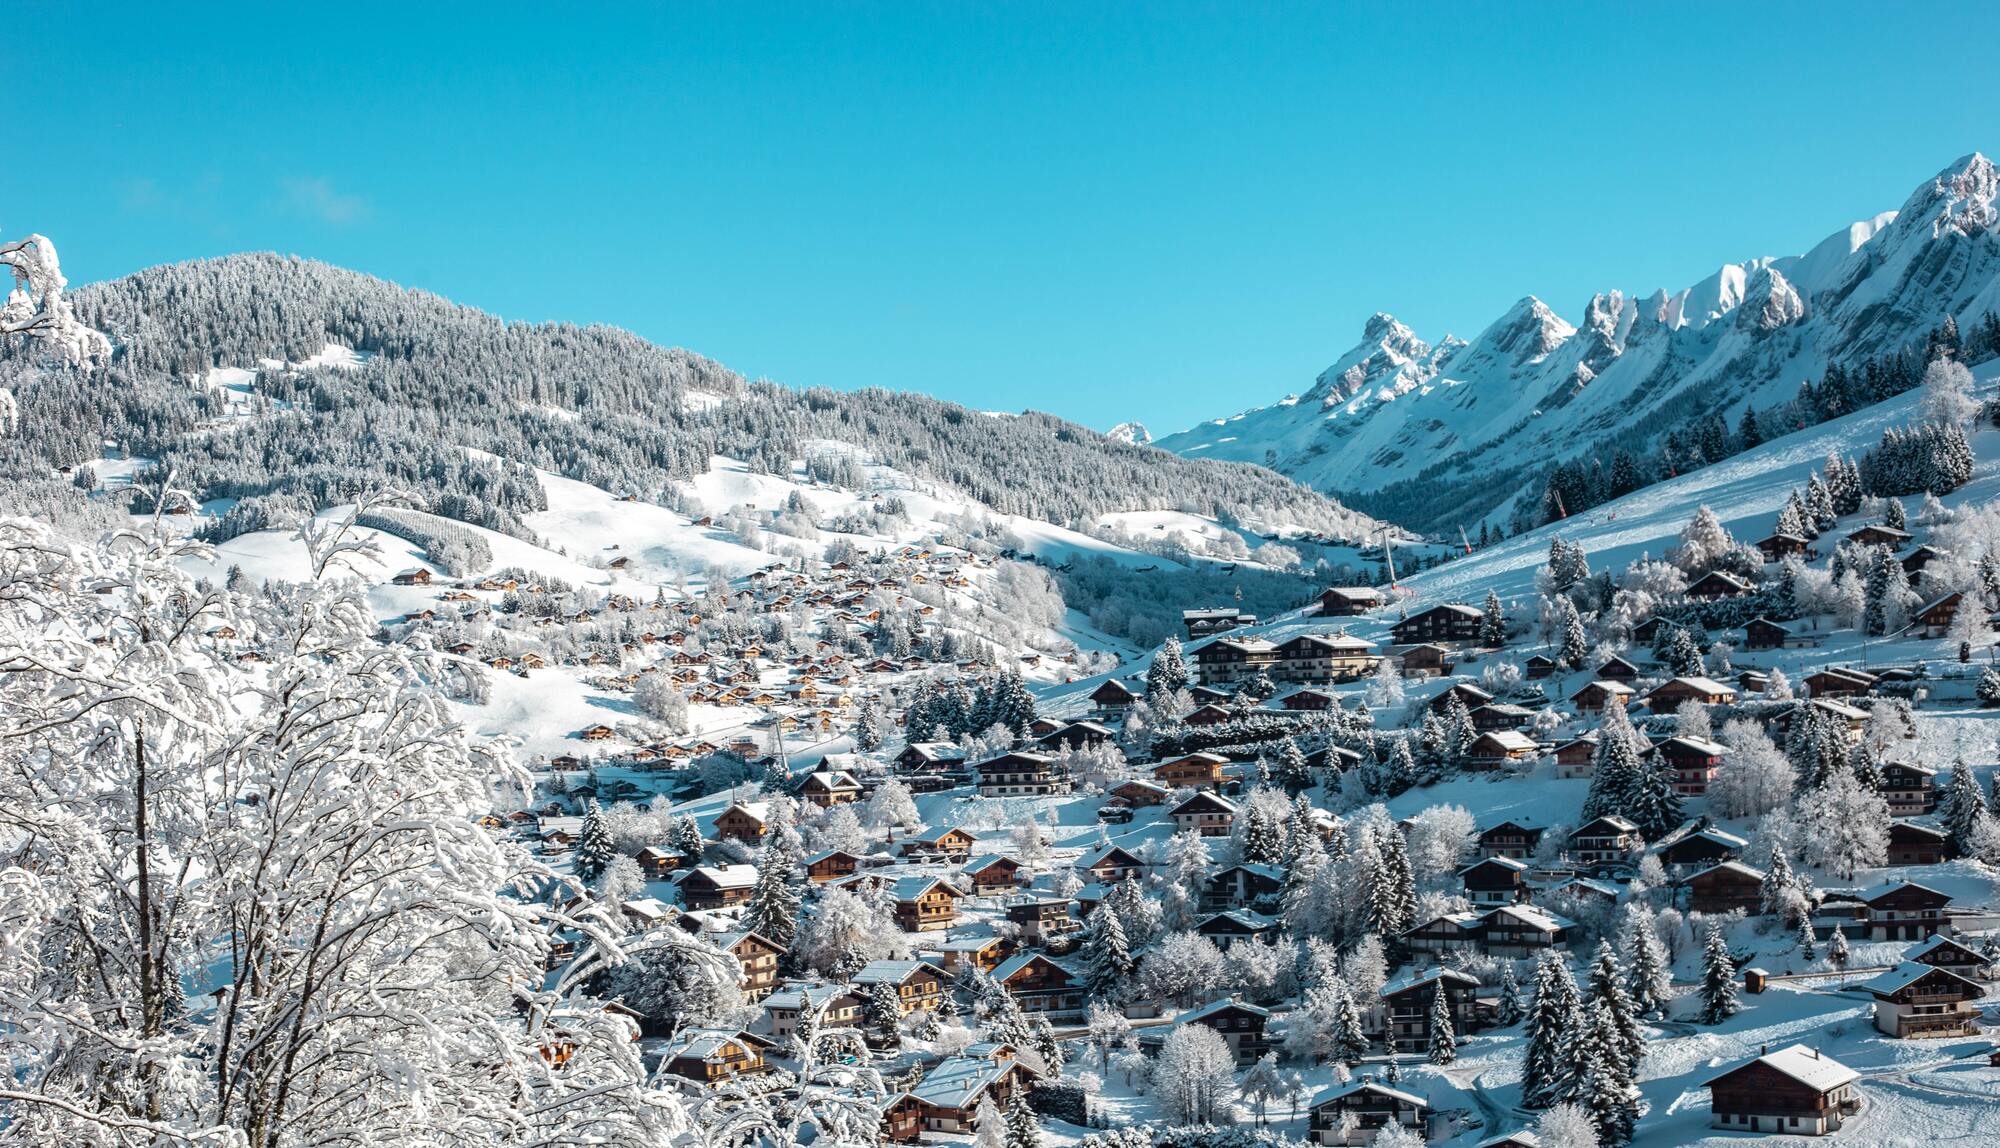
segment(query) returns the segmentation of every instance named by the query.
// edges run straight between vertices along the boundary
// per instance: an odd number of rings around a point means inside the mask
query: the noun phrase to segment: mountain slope
[[[1917,187],[1900,210],[1845,227],[1804,255],[1734,263],[1676,294],[1606,292],[1593,297],[1574,326],[1533,296],[1523,299],[1470,341],[1448,337],[1433,346],[1384,313],[1369,318],[1360,343],[1334,362],[1305,393],[1164,437],[1157,444],[1190,457],[1259,462],[1323,490],[1357,498],[1369,510],[1412,526],[1433,527],[1505,518],[1524,492],[1538,493],[1548,465],[1612,443],[1643,451],[1667,431],[1715,411],[1734,419],[1746,404],[1765,408],[1790,398],[1802,379],[1921,340],[1949,314],[1965,327],[2000,308],[2000,224],[1994,163],[1973,153]]]
[[[32,417],[21,437],[0,442],[0,474],[41,475],[97,457],[104,438],[132,453],[163,459],[200,499],[305,499],[324,506],[385,482],[408,489],[439,514],[510,532],[546,506],[529,468],[663,501],[720,455],[781,475],[803,458],[823,480],[840,481],[852,470],[824,443],[858,446],[869,459],[968,496],[994,511],[1064,526],[1090,526],[1114,511],[1177,510],[1275,533],[1297,531],[1357,538],[1380,525],[1288,479],[1251,467],[1187,460],[1035,412],[999,419],[923,396],[873,390],[847,394],[748,382],[709,359],[605,327],[509,323],[436,297],[322,264],[270,255],[245,255],[162,267],[74,292],[78,308],[118,346],[115,362],[94,376],[44,372],[21,352],[0,353],[0,385],[11,385]]]

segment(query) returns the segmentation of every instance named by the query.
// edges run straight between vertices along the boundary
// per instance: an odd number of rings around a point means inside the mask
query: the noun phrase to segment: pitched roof
[[[1177,1023],[1196,1022],[1213,1015],[1230,1010],[1244,1011],[1260,1017],[1268,1018],[1271,1014],[1268,1010],[1235,999],[1223,998],[1191,1011],[1180,1014],[1176,1019]]]
[[[1394,1098],[1419,1108],[1429,1108],[1428,1102],[1418,1095],[1375,1081],[1372,1076],[1363,1075],[1343,1084],[1332,1086],[1316,1095],[1309,1106],[1315,1108],[1363,1091]]]
[[[1711,1076],[1702,1082],[1705,1087],[1732,1075],[1753,1064],[1762,1064],[1816,1091],[1827,1092],[1859,1079],[1858,1073],[1837,1061],[1801,1043],[1773,1052],[1751,1058]]]
[[[1877,995],[1889,995],[1904,989],[1929,974],[1942,974],[1965,983],[1982,996],[1984,992],[1983,987],[1950,969],[1913,960],[1905,960],[1863,983],[1858,987]]]

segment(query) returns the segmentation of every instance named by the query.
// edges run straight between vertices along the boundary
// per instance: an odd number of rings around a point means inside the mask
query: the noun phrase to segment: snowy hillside
[[[1378,514],[1425,529],[1506,520],[1524,492],[1534,498],[1550,463],[1614,445],[1647,450],[1667,431],[1717,412],[1733,427],[1746,404],[1762,410],[1791,399],[1802,379],[1817,378],[1831,363],[1856,364],[1923,340],[1949,314],[1966,330],[2000,308],[2000,179],[1991,160],[1973,153],[1921,184],[1898,210],[1841,228],[1806,254],[1733,263],[1677,293],[1608,291],[1589,299],[1574,323],[1529,296],[1468,341],[1450,336],[1431,344],[1386,314],[1369,318],[1360,343],[1337,359],[1304,393],[1166,436],[1157,444],[1182,455],[1262,463],[1329,493],[1382,496],[1364,503]]]

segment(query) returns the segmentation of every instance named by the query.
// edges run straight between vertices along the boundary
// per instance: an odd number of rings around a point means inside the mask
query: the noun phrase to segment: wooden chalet
[[[1879,1031],[1898,1039],[1932,1039],[1966,1037],[1980,1034],[1978,1001],[1985,996],[1985,986],[1950,968],[1909,959],[1860,985],[1874,998],[1874,1024]]]
[[[1892,866],[1941,864],[1953,855],[1949,835],[1942,827],[1928,821],[1903,818],[1891,821],[1888,832],[1887,863]]]
[[[1483,622],[1483,612],[1469,605],[1458,603],[1446,603],[1427,608],[1394,624],[1391,628],[1393,642],[1398,645],[1453,642],[1477,642]]]
[[[1468,769],[1498,769],[1512,764],[1532,761],[1539,751],[1539,746],[1533,739],[1514,730],[1497,730],[1479,734],[1465,752]]]
[[[1219,790],[1225,782],[1224,767],[1229,764],[1229,759],[1223,755],[1203,752],[1196,752],[1156,764],[1151,771],[1154,782],[1171,789]]]
[[[1308,687],[1295,690],[1279,699],[1277,703],[1284,710],[1295,712],[1322,712],[1339,708],[1340,704],[1337,696],[1323,689]]]
[[[1886,546],[1893,550],[1900,550],[1912,541],[1913,535],[1906,531],[1881,524],[1868,524],[1845,535],[1848,540],[1864,546]]]
[[[1206,643],[1192,652],[1200,683],[1207,685],[1221,685],[1249,679],[1274,670],[1278,659],[1278,647],[1269,641],[1257,638],[1220,639]]]
[[[1004,1115],[1012,1104],[1015,1096],[1028,1090],[1042,1074],[1015,1057],[1012,1046],[972,1046],[963,1055],[949,1056],[928,1071],[908,1093],[920,1116],[922,1132],[961,1135],[975,1133],[982,1100],[991,1100],[994,1110]]]
[[[826,883],[852,876],[860,869],[861,857],[845,850],[834,849],[813,855],[805,859],[804,864],[808,881],[815,884]]]
[[[1992,980],[1994,961],[1981,952],[1956,939],[1938,934],[1905,953],[1904,959],[1949,970],[1974,980]]]
[[[740,985],[745,1001],[754,1003],[768,996],[776,988],[779,959],[787,950],[776,942],[752,930],[737,930],[709,936],[715,945],[735,957],[741,970]]]
[[[845,985],[805,984],[794,982],[776,990],[763,999],[762,1004],[774,1035],[780,1038],[789,1037],[797,1028],[800,1017],[809,1011],[816,1014],[822,1027],[859,1027],[865,1007],[861,996]]]
[[[1655,713],[1673,713],[1685,702],[1693,701],[1709,705],[1733,704],[1737,696],[1734,688],[1705,677],[1689,677],[1675,677],[1655,687],[1644,696],[1645,705]]]
[[[1690,822],[1674,831],[1654,845],[1653,851],[1670,874],[1691,874],[1719,863],[1738,859],[1748,845],[1747,839],[1707,825],[1704,820]]]
[[[689,910],[705,910],[723,908],[749,901],[757,878],[757,870],[754,865],[740,864],[714,867],[704,866],[685,871],[676,882],[682,907]]]
[[[1652,745],[1649,755],[1655,755],[1673,771],[1675,793],[1684,796],[1704,796],[1728,752],[1727,747],[1706,739],[1676,734]]]
[[[1545,655],[1537,654],[1529,657],[1523,664],[1525,679],[1530,680],[1542,680],[1552,676],[1561,668],[1558,662]]]
[[[1760,552],[1765,563],[1777,563],[1788,557],[1796,557],[1804,560],[1808,558],[1811,550],[1810,540],[1794,534],[1777,532],[1757,541],[1754,545]]]
[[[1374,644],[1341,631],[1330,634],[1302,634],[1289,639],[1277,646],[1275,662],[1270,672],[1277,681],[1327,683],[1355,681],[1373,672],[1379,660]]]
[[[1718,914],[1738,910],[1754,915],[1761,907],[1764,872],[1734,860],[1717,862],[1694,873],[1686,879],[1689,907],[1695,911]]]
[[[1042,748],[1052,751],[1059,751],[1063,749],[1087,749],[1107,744],[1115,740],[1117,734],[1107,727],[1094,721],[1085,720],[1068,723],[1041,737],[1037,742]]]
[[[991,972],[993,982],[1006,990],[1023,1012],[1047,1017],[1052,1023],[1074,1023],[1081,1020],[1088,995],[1077,974],[1061,961],[1042,952],[1024,952],[1008,958]]]
[[[1187,639],[1192,640],[1207,637],[1243,626],[1256,624],[1257,616],[1231,607],[1185,610],[1181,613]]]
[[[908,857],[936,857],[969,860],[976,841],[972,834],[956,826],[924,830],[904,840],[899,848],[902,855]]]
[[[765,802],[732,802],[717,818],[715,824],[715,836],[719,839],[734,839],[753,845],[760,844],[769,831],[769,805]]]
[[[1192,829],[1205,837],[1225,837],[1229,835],[1236,815],[1236,805],[1212,792],[1199,792],[1171,810],[1169,815],[1178,830]]]
[[[1481,949],[1490,956],[1505,959],[1519,959],[1533,956],[1546,950],[1565,946],[1576,927],[1568,918],[1528,904],[1511,904],[1492,907],[1482,914],[1478,928],[1478,938]]]
[[[879,984],[888,984],[896,990],[901,1012],[905,1017],[916,1011],[936,1009],[947,982],[947,975],[934,964],[923,960],[874,960],[863,966],[850,980],[857,992],[863,993]]]
[[[392,577],[392,584],[398,586],[427,586],[431,584],[433,576],[431,570],[420,567],[400,572]]]
[[[1408,1129],[1422,1139],[1429,1139],[1430,1105],[1422,1097],[1391,1085],[1377,1082],[1372,1075],[1365,1074],[1318,1093],[1310,1106],[1307,1140],[1312,1144],[1326,1146],[1354,1146],[1372,1144],[1386,1124],[1394,1123]]]
[[[1566,779],[1587,778],[1593,776],[1596,754],[1602,740],[1602,733],[1597,730],[1590,730],[1569,741],[1558,746],[1554,752],[1557,777]]]
[[[1384,594],[1372,587],[1355,586],[1351,587],[1329,587],[1320,594],[1320,615],[1325,616],[1358,616],[1377,608],[1385,602]]]
[[[1486,857],[1460,870],[1458,874],[1466,897],[1476,906],[1488,906],[1513,903],[1527,899],[1529,895],[1526,874],[1528,867],[1524,861],[1508,857]]]
[[[1447,713],[1454,699],[1465,706],[1468,712],[1495,701],[1494,695],[1479,687],[1466,682],[1457,682],[1433,697],[1426,705],[1431,712],[1442,715]]]
[[[1221,725],[1236,719],[1236,715],[1219,703],[1209,702],[1201,705],[1182,717],[1183,724],[1197,728]]]
[[[1019,860],[1004,854],[988,854],[970,860],[960,871],[974,896],[991,896],[1015,891],[1024,883],[1021,878],[1025,867]]]
[[[1935,781],[1937,770],[1907,760],[1883,763],[1880,770],[1881,780],[1878,790],[1887,803],[1892,817],[1908,817],[1928,815],[1937,810],[1938,796]]]
[[[798,792],[802,799],[822,808],[831,808],[836,805],[849,803],[859,800],[863,792],[863,787],[851,774],[843,770],[820,770],[809,773],[800,784]]]
[[[1802,682],[1808,697],[1814,699],[1864,696],[1873,692],[1878,680],[1877,676],[1863,671],[1842,667],[1825,667],[1803,678]]]
[[[921,932],[948,929],[958,918],[957,905],[964,895],[958,888],[938,877],[918,875],[899,878],[889,887],[895,903],[894,915],[898,925],[906,931]]]
[[[1276,865],[1240,863],[1222,868],[1204,879],[1199,897],[1199,906],[1202,911],[1209,912],[1271,904],[1282,894],[1285,880],[1284,871]]]
[[[775,1042],[755,1034],[739,1031],[703,1029],[681,1034],[671,1048],[662,1055],[661,1066],[663,1071],[708,1087],[716,1086],[736,1077],[761,1074],[769,1069],[764,1055],[777,1047]]]
[[[1753,588],[1749,583],[1729,573],[1718,570],[1711,570],[1688,585],[1684,593],[1689,599],[1697,601],[1711,601],[1742,596],[1751,592]]]
[[[1759,617],[1746,622],[1743,627],[1744,634],[1743,649],[1755,651],[1781,649],[1792,642],[1793,634],[1788,628],[1778,623]]]
[[[1279,919],[1250,909],[1238,908],[1219,911],[1201,919],[1193,931],[1214,943],[1219,950],[1226,952],[1238,941],[1254,941],[1267,944],[1275,942],[1281,923]]]
[[[1450,651],[1444,647],[1433,643],[1422,643],[1404,650],[1398,658],[1399,673],[1404,677],[1415,678],[1441,677],[1450,673],[1454,667],[1449,659]]]
[[[1702,1083],[1711,1093],[1711,1127],[1730,1131],[1784,1133],[1792,1135],[1823,1135],[1840,1130],[1845,1118],[1859,1108],[1854,1085],[1860,1074],[1803,1043],[1774,1052],[1764,1051],[1759,1056],[1715,1074]]]
[[[1122,720],[1129,708],[1140,699],[1141,695],[1114,678],[1105,680],[1088,695],[1097,717],[1108,720]]]
[[[1118,845],[1109,845],[1079,859],[1075,868],[1090,881],[1107,885],[1144,876],[1147,866],[1137,855]]]
[[[1596,680],[1629,683],[1638,679],[1641,673],[1638,665],[1621,656],[1612,655],[1597,668],[1593,676]]]
[[[1913,613],[1911,626],[1926,638],[1942,638],[1948,633],[1954,618],[1964,599],[1963,593],[1952,591],[1923,604]]]
[[[1200,1024],[1216,1032],[1230,1047],[1239,1065],[1251,1064],[1260,1059],[1271,1048],[1265,1032],[1270,1016],[1269,1011],[1243,1002],[1235,997],[1216,1001],[1176,1017],[1176,1024]]]
[[[1547,828],[1531,821],[1509,819],[1479,831],[1476,843],[1477,852],[1481,858],[1503,858],[1525,861],[1533,856]]]
[[[1870,940],[1922,940],[1945,929],[1945,909],[1951,899],[1949,895],[1908,880],[1874,887],[1860,893],[1861,907],[1856,921],[1863,937]]]
[[[1437,993],[1442,989],[1446,997],[1456,1033],[1462,1036],[1473,1026],[1475,1018],[1474,996],[1481,983],[1475,976],[1439,966],[1400,975],[1386,983],[1380,991],[1384,1041],[1397,1051],[1422,1051],[1428,1046],[1430,1032],[1430,1019]]]
[[[1580,715],[1595,717],[1614,707],[1628,708],[1635,693],[1633,687],[1615,680],[1596,680],[1586,684],[1571,694],[1569,700]]]
[[[1046,754],[1022,751],[1014,751],[978,763],[973,767],[978,777],[977,792],[984,797],[1045,795],[1069,791],[1069,781],[1058,774],[1054,758]]]
[[[1569,837],[1567,853],[1577,864],[1588,865],[1616,864],[1626,862],[1643,842],[1636,824],[1615,814],[1596,818],[1573,830]]]

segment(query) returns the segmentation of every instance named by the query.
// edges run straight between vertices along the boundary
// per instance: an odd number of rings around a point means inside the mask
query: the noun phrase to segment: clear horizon
[[[0,235],[49,234],[77,285],[183,259],[269,249],[321,259],[515,319],[610,323],[788,385],[914,389],[984,409],[1042,409],[1100,428],[1135,419],[1161,434],[1305,389],[1380,310],[1427,337],[1470,336],[1528,293],[1574,321],[1592,292],[1687,287],[1729,261],[1800,252],[1847,223],[1898,207],[1917,184],[1968,151],[1991,150],[2000,95],[1980,84],[1980,43],[1898,7],[1694,6],[1581,21],[1554,9],[1176,6],[1136,15],[1056,6],[717,5],[562,14],[521,7],[342,8],[338,21],[319,14],[46,4],[34,7],[37,52],[59,92],[33,111],[33,164],[16,164]]]

